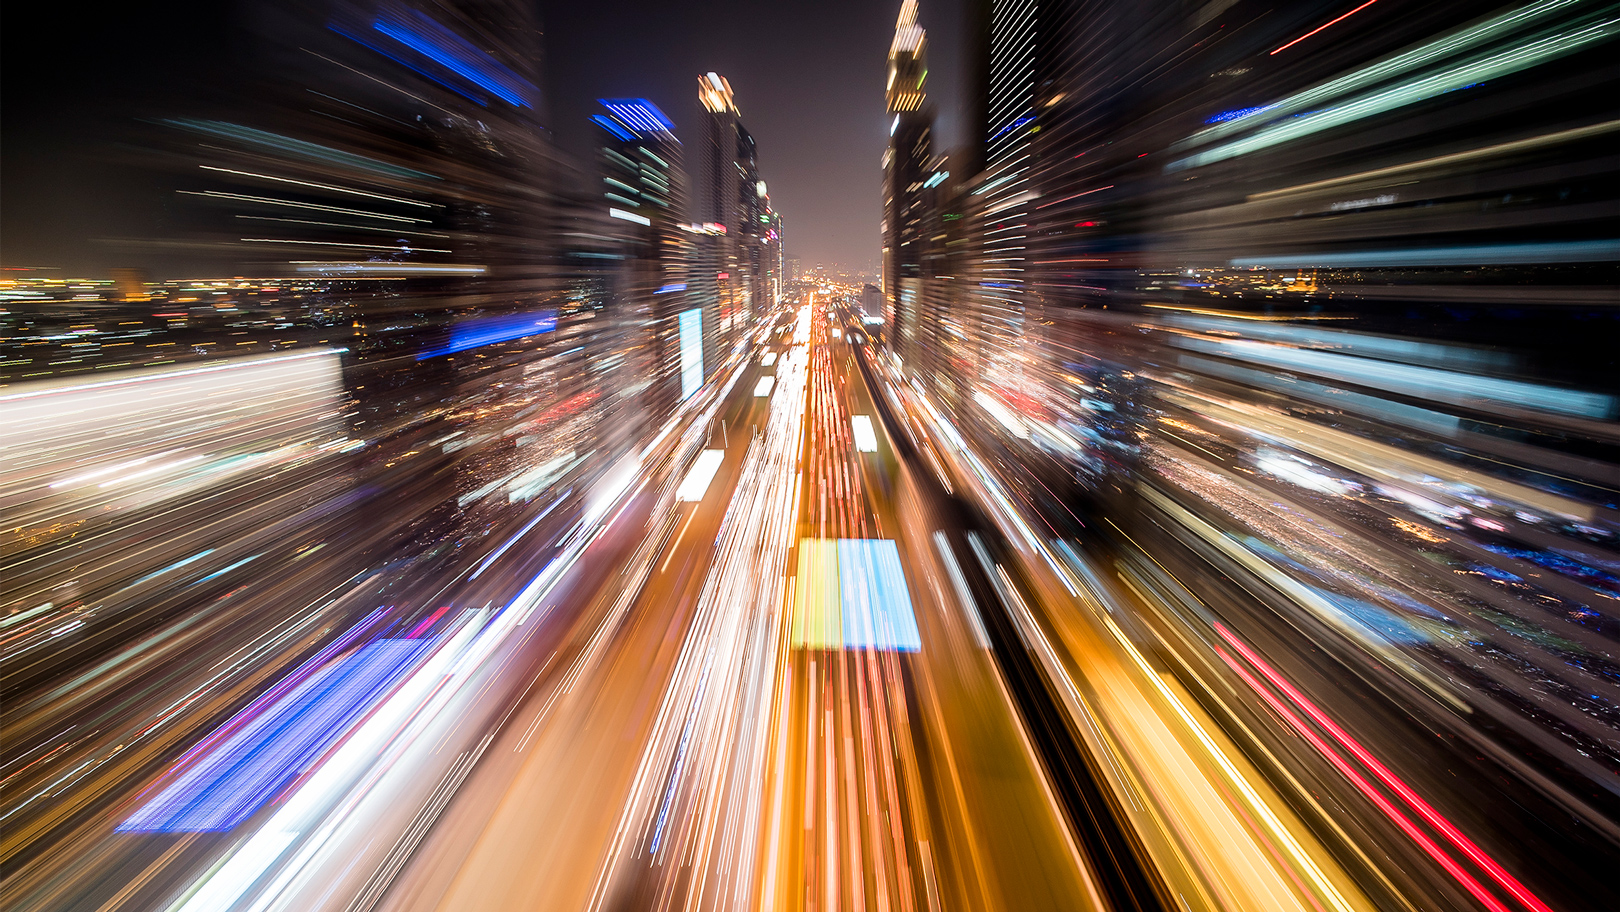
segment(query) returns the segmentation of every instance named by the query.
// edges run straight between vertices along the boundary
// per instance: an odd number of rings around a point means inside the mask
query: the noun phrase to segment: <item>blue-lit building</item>
[[[605,231],[613,240],[610,252],[614,265],[609,290],[610,314],[622,361],[616,386],[635,394],[621,397],[644,418],[660,419],[676,402],[694,392],[692,371],[682,369],[702,352],[687,352],[683,363],[681,314],[698,307],[688,285],[694,235],[687,229],[687,190],[681,144],[674,134],[675,126],[655,104],[645,98],[601,99],[605,111],[591,118],[601,130],[599,203],[606,214]],[[704,368],[699,364],[695,381],[700,387]]]

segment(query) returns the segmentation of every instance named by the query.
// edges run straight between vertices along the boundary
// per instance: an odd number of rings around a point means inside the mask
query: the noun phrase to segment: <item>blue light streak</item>
[[[553,331],[556,327],[556,314],[552,311],[535,312],[469,320],[453,326],[448,344],[438,348],[426,351],[415,357],[419,361],[498,343],[510,341]]]
[[[262,712],[250,707],[226,724],[221,731],[236,730],[117,827],[118,832],[209,832],[229,830],[245,820],[296,776],[310,767],[387,689],[428,646],[427,640],[378,640],[322,669]]]
[[[1035,115],[1027,115],[1016,120],[1004,127],[991,137],[992,142],[1007,133],[1018,128],[1026,125],[1035,120]]]
[[[533,85],[457,34],[420,11],[410,11],[411,22],[401,12],[389,10],[381,14],[373,23],[373,29],[442,66],[461,77],[517,107],[533,107],[524,94],[536,90]]]
[[[336,25],[331,25],[330,29],[393,61],[427,79],[483,107],[488,107],[488,101],[484,98],[455,85],[387,50]]]
[[[619,139],[625,141],[632,141],[638,137],[634,134],[610,118],[602,115],[593,115],[590,119]]]
[[[144,576],[134,581],[130,586],[135,586],[196,561],[214,552],[215,549],[208,549],[181,560]]]
[[[1211,124],[1225,123],[1232,121],[1268,110],[1277,106],[1274,102],[1273,104],[1263,105],[1231,110],[1215,114],[1205,120],[1205,124]]]
[[[221,569],[198,580],[198,584],[205,583],[217,578],[254,560],[263,554],[256,554],[231,564]]]
[[[598,99],[600,103],[630,127],[651,133],[666,133],[673,132],[675,126],[653,102],[644,98],[627,98],[623,99]]]

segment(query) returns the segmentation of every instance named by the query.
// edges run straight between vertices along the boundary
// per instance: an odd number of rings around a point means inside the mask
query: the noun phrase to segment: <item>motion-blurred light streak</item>
[[[1364,9],[1376,2],[1376,0],[1367,0],[1365,2],[1345,13],[1270,52],[1270,55],[1275,55],[1313,36]]]
[[[992,646],[979,611],[978,605],[972,594],[949,542],[943,531],[935,531],[932,537],[951,584],[952,590],[966,615],[976,644],[982,649],[989,650]]]
[[[1539,0],[1525,6],[1503,13],[1481,22],[1459,28],[1441,37],[1295,94],[1266,107],[1269,119],[1295,113],[1352,91],[1395,77],[1470,49],[1484,45],[1579,5],[1584,0]],[[1251,125],[1227,123],[1207,129],[1170,148],[1178,150],[1240,131]]]
[[[1189,349],[1284,369],[1301,370],[1323,377],[1409,395],[1463,404],[1483,401],[1600,420],[1615,416],[1618,402],[1613,396],[1526,382],[1363,358],[1332,352],[1282,346],[1241,339],[1184,338],[1177,344]]]
[[[203,170],[278,183],[283,183],[391,202],[423,208],[433,208],[432,204],[417,200],[324,183],[307,181],[256,172],[251,172],[203,164],[197,167]]]
[[[1304,114],[1288,122],[1262,129],[1252,136],[1172,162],[1167,168],[1170,172],[1199,167],[1282,144],[1488,80],[1511,74],[1561,56],[1567,55],[1620,34],[1620,20],[1608,20],[1530,42],[1522,46],[1499,52],[1408,83],[1359,97],[1322,111]]]
[[[1263,675],[1354,756],[1379,779],[1520,902],[1535,912],[1551,912],[1550,908],[1469,839],[1450,821],[1433,808],[1362,745],[1354,739],[1270,665],[1222,625],[1216,624],[1217,633]],[[1258,686],[1251,678],[1247,681],[1253,686]]]
[[[552,332],[557,328],[557,314],[551,310],[535,313],[523,313],[470,320],[455,324],[451,330],[449,340],[445,345],[417,354],[416,360],[423,360]]]
[[[1288,269],[1307,268],[1349,268],[1419,266],[1469,266],[1606,262],[1620,259],[1620,238],[1583,241],[1557,241],[1491,245],[1439,247],[1407,247],[1384,250],[1339,250],[1308,254],[1242,256],[1229,259],[1229,265],[1238,268]]]
[[[590,901],[593,910],[611,906],[644,875],[657,881],[684,877],[689,865],[703,872],[694,903],[709,897],[754,895],[763,795],[756,786],[764,779],[769,721],[778,665],[777,648],[785,639],[782,584],[788,573],[787,557],[797,526],[798,468],[807,385],[807,357],[797,348],[779,363],[776,394],[769,400],[769,416],[762,433],[747,447],[694,614],[684,635],[673,676],[664,694]],[[801,324],[808,324],[808,306],[800,310]]]
[[[298,158],[330,164],[349,169],[355,169],[387,177],[437,181],[441,178],[422,171],[386,162],[351,152],[254,128],[231,123],[177,117],[164,122],[191,131],[220,138],[240,141]]]
[[[536,90],[533,85],[463,38],[420,11],[386,6],[373,23],[374,29],[517,107],[533,107],[526,96]]]
[[[244,820],[339,736],[421,651],[425,644],[415,640],[378,640],[323,669],[249,723],[233,719],[226,727],[240,729],[118,826],[122,832],[199,832],[229,830]]]

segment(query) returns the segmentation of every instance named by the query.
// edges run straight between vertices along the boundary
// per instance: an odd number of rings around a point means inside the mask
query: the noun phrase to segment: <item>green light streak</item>
[[[1583,0],[1541,0],[1471,27],[1467,27],[1413,49],[1399,53],[1362,69],[1295,94],[1265,108],[1263,113],[1235,119],[1200,131],[1171,147],[1173,152],[1206,143],[1306,109],[1331,99],[1405,73],[1504,36],[1581,2]]]
[[[1573,52],[1620,34],[1620,20],[1611,19],[1558,35],[1550,36],[1520,47],[1498,52],[1417,80],[1356,98],[1336,107],[1298,117],[1261,130],[1250,136],[1173,162],[1165,169],[1172,172],[1214,163],[1271,147],[1411,104],[1480,82],[1510,74]]]

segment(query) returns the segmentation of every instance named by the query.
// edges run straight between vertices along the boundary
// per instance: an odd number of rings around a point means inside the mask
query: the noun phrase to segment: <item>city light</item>
[[[400,910],[1097,910],[1542,912],[1620,908],[1620,233],[1616,228],[1620,13],[1592,0],[1467,3],[894,0],[857,16],[811,4],[538,4],[513,0],[234,1],[229,11],[34,3],[11,44],[0,191],[0,907],[22,910],[273,912]]]

